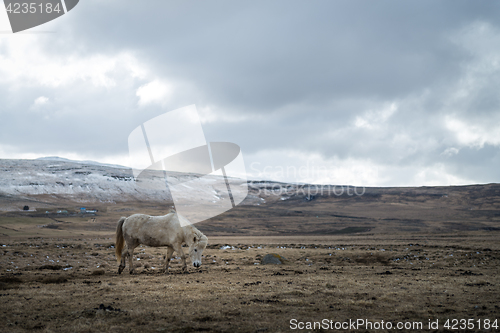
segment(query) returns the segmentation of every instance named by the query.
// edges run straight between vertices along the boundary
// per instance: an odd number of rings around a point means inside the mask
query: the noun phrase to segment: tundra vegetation
[[[491,184],[482,186],[405,189],[367,189],[363,196],[317,195],[313,201],[300,196],[265,198],[266,203],[243,205],[205,222],[194,225],[209,239],[200,267],[194,267],[188,257],[186,273],[177,252],[172,259],[168,275],[164,271],[166,248],[139,246],[134,251],[134,274],[118,274],[114,240],[117,221],[122,217],[138,213],[161,215],[167,213],[162,202],[142,201],[91,204],[97,211],[94,222],[78,214],[79,202],[45,196],[31,198],[29,211],[21,210],[26,203],[23,198],[2,198],[3,205],[17,205],[18,211],[0,212],[0,332],[38,331],[43,332],[126,332],[149,331],[181,332],[198,331],[241,332],[274,332],[290,330],[290,321],[311,322],[326,319],[339,322],[358,319],[391,322],[427,322],[438,320],[441,326],[448,319],[499,319],[500,308],[500,185]],[[285,259],[282,264],[261,264],[267,254],[275,254]],[[67,210],[67,214],[49,213],[57,210]]]

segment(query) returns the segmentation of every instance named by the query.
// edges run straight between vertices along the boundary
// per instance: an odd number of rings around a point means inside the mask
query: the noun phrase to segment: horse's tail
[[[121,255],[124,245],[124,240],[122,227],[124,222],[126,219],[125,217],[121,217],[119,221],[118,222],[116,230],[115,252],[117,259],[118,262],[122,261],[121,260]]]

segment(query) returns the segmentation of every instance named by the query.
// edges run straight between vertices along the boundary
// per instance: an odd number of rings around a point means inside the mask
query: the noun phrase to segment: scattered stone
[[[105,306],[104,304],[100,304],[98,308],[95,308],[95,310],[110,311],[120,312],[121,310],[117,308],[113,308],[111,305]]]
[[[82,283],[90,285],[91,284],[101,284],[101,281],[94,281],[84,280]]]
[[[36,330],[37,330],[45,328],[45,325],[41,324],[42,323],[38,323],[34,325],[34,327],[33,325],[31,329]]]
[[[4,277],[0,277],[0,290],[15,289],[19,288],[19,286],[23,281],[20,279],[14,276],[2,276]]]
[[[271,264],[283,264],[286,262],[286,258],[274,253],[273,253],[265,255],[262,259],[261,262],[262,265]]]
[[[47,276],[49,277],[45,277],[42,281],[42,283],[49,284],[53,284],[63,283],[68,281],[67,278],[66,278],[62,276]]]
[[[114,316],[123,314],[128,315],[127,311],[119,309],[120,308],[114,308],[110,305],[107,306],[103,304],[101,304],[97,307],[92,309],[86,309],[82,311],[82,315],[83,317],[92,318],[96,316],[97,315],[112,315]]]
[[[91,274],[92,275],[103,275],[105,274],[105,270],[103,269],[98,269],[94,270]]]
[[[480,282],[478,283],[465,283],[465,286],[477,286],[479,287],[493,285],[488,282]]]
[[[244,286],[247,286],[258,285],[262,283],[261,281],[257,281],[255,282],[245,283]]]
[[[63,266],[59,265],[43,265],[38,268],[41,270],[47,269],[50,270],[62,270],[63,268]]]
[[[13,283],[20,283],[24,282],[19,278],[14,276],[2,276],[4,277],[0,277],[0,282],[12,284]]]

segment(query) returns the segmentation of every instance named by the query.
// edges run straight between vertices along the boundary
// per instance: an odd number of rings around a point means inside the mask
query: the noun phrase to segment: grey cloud
[[[122,48],[138,49],[165,76],[186,78],[193,81],[211,98],[239,109],[254,106],[262,111],[289,102],[307,98],[316,98],[371,95],[392,98],[426,86],[437,79],[455,77],[459,64],[467,55],[447,41],[447,34],[464,24],[476,20],[496,21],[491,5],[479,6],[464,2],[443,3],[427,2],[328,2],[324,1],[306,2],[257,2],[238,6],[229,2],[213,2],[201,4],[162,2],[148,2],[147,6],[137,3],[109,4],[97,9],[86,6],[75,19],[79,29],[86,32],[77,39],[92,50],[110,50]],[[102,29],[110,19],[107,15],[112,7],[115,18],[107,29]],[[86,18],[91,16],[93,24],[89,25]]]
[[[139,124],[166,111],[194,103],[199,107],[211,106],[216,114],[230,113],[245,116],[242,121],[227,122],[221,117],[203,124],[208,141],[231,141],[239,144],[245,154],[253,155],[265,149],[279,151],[290,149],[321,154],[325,159],[342,158],[368,159],[377,164],[403,170],[392,179],[400,185],[414,176],[403,171],[413,167],[413,171],[441,163],[456,176],[479,181],[498,180],[498,173],[492,165],[498,162],[500,147],[487,144],[481,149],[461,145],[445,125],[446,115],[480,123],[485,128],[499,112],[500,102],[497,89],[500,78],[499,72],[483,73],[478,78],[480,84],[467,88],[463,81],[480,55],[457,42],[456,36],[479,21],[500,32],[499,2],[436,1],[323,1],[181,2],[177,1],[119,2],[85,1],[56,23],[57,33],[43,44],[43,51],[63,60],[97,54],[112,55],[127,51],[152,69],[154,75],[177,85],[176,95],[162,105],[154,104],[138,108],[135,91],[148,81],[129,77],[129,73],[117,70],[110,74],[119,84],[109,89],[89,87],[83,80],[58,88],[37,86],[12,92],[6,83],[0,86],[0,99],[7,102],[0,111],[2,122],[11,128],[0,132],[0,143],[14,142],[22,150],[42,151],[67,150],[100,155],[127,152],[126,135]],[[365,129],[355,126],[356,117],[364,117],[369,110],[376,110],[394,102],[399,109],[375,128]],[[33,99],[46,95],[54,104],[47,110],[30,110]],[[461,148],[455,156],[444,156],[441,152],[450,147]],[[469,95],[458,99],[454,95],[460,88],[469,89]],[[0,43],[0,55],[5,54],[5,48]],[[489,52],[500,54],[493,46]]]

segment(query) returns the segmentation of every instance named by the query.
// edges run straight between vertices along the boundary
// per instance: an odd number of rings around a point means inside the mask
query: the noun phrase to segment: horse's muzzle
[[[195,267],[200,267],[201,265],[202,264],[198,262],[194,262],[193,265]]]

